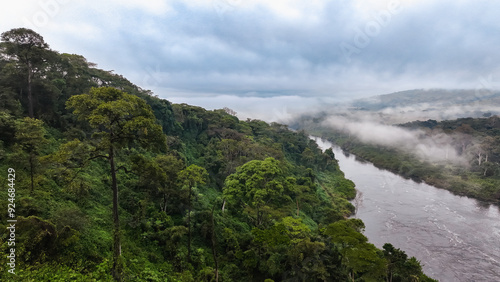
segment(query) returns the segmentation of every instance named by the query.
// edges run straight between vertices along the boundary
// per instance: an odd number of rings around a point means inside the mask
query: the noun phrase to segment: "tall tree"
[[[340,220],[329,225],[323,230],[324,234],[330,237],[331,242],[335,244],[336,248],[341,251],[343,264],[346,266],[350,273],[350,278],[355,282],[355,276],[358,275],[366,279],[366,281],[381,281],[381,277],[385,276],[386,272],[386,265],[381,253],[373,244],[368,243],[368,239],[364,235],[360,233],[364,228],[364,223],[358,219],[350,219],[346,220]]]
[[[94,130],[93,137],[95,149],[93,158],[105,158],[109,163],[112,182],[113,200],[113,220],[114,224],[113,241],[113,263],[112,274],[115,280],[122,281],[121,242],[119,214],[117,169],[121,168],[117,164],[117,157],[122,149],[136,145],[147,148],[156,145],[165,145],[165,137],[162,132],[161,126],[157,124],[153,112],[144,100],[111,87],[104,87],[100,88],[92,88],[88,94],[77,95],[70,98],[67,103],[67,107],[74,109],[73,113],[81,120],[86,120]]]
[[[168,198],[174,194],[177,187],[177,182],[179,173],[184,167],[184,162],[176,157],[172,155],[160,155],[162,156],[157,156],[154,160],[160,169],[164,177],[163,181],[157,186],[159,191],[162,195],[163,199],[163,203],[161,205],[161,210],[167,213],[167,206]]]
[[[17,124],[16,132],[15,135],[16,145],[19,149],[27,155],[27,168],[30,174],[30,191],[33,192],[34,190],[34,185],[35,181],[34,178],[36,171],[40,165],[39,159],[38,157],[42,148],[48,141],[44,136],[45,134],[45,130],[43,126],[43,121],[32,118],[27,117]]]
[[[132,168],[140,177],[139,185],[153,189],[149,190],[154,198],[160,196],[164,199],[160,203],[160,210],[167,213],[167,205],[170,198],[176,198],[178,191],[178,177],[179,173],[184,167],[184,162],[173,155],[160,155],[150,159],[142,155],[138,155],[131,158],[133,163]]]
[[[9,57],[10,61],[16,64],[19,69],[26,74],[28,109],[29,117],[34,118],[33,80],[36,73],[42,69],[41,66],[44,61],[44,53],[49,50],[49,45],[44,41],[43,37],[31,29],[21,28],[16,28],[1,34],[1,37],[3,53]]]
[[[179,172],[179,179],[182,184],[182,188],[187,191],[188,216],[188,262],[192,261],[191,260],[191,218],[192,202],[194,189],[196,189],[197,185],[204,184],[208,175],[207,171],[203,168],[199,166],[195,165],[191,165],[183,170]]]
[[[250,219],[256,227],[263,225],[273,216],[279,215],[279,209],[284,207],[288,204],[294,203],[289,195],[294,188],[295,178],[287,177],[280,167],[280,161],[270,157],[262,161],[258,160],[253,160],[238,168],[234,174],[229,175],[226,179],[223,193],[226,200],[231,204],[238,208],[242,207],[248,215]]]

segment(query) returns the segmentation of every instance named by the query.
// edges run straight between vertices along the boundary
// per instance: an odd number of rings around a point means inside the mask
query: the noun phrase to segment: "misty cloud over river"
[[[322,122],[322,126],[342,132],[358,139],[363,142],[377,145],[381,145],[394,148],[402,149],[419,157],[424,160],[432,162],[451,162],[455,164],[466,164],[466,159],[458,154],[452,145],[453,137],[445,134],[436,134],[429,136],[422,130],[410,130],[395,126],[383,124],[369,120],[352,120],[343,116],[331,116]]]

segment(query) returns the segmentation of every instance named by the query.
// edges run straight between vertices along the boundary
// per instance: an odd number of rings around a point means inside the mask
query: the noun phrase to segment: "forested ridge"
[[[8,256],[12,251],[8,233],[1,233],[0,281],[336,281],[432,281],[423,274],[419,262],[387,243],[382,251],[371,244],[362,233],[364,226],[360,219],[348,219],[354,208],[349,202],[356,194],[353,183],[344,178],[331,149],[324,152],[303,132],[293,132],[284,125],[256,120],[240,121],[230,109],[209,110],[184,104],[172,104],[133,84],[120,75],[99,69],[81,56],[52,51],[41,35],[29,29],[13,29],[2,34],[0,48],[0,175],[5,194],[0,199],[2,208],[0,229],[7,230],[8,204],[15,204],[16,233],[15,256],[15,274],[9,273]],[[7,189],[15,192],[14,200],[8,201]],[[15,170],[15,177],[8,177],[9,168]]]

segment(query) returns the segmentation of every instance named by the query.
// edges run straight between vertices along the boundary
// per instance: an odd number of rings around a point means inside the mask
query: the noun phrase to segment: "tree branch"
[[[97,156],[90,157],[88,160],[88,161],[93,160],[98,158],[102,158],[107,159],[109,160],[109,156],[103,155],[95,155]]]
[[[137,174],[130,170],[129,170],[124,166],[120,166],[116,168],[116,171],[119,171],[121,168],[124,172],[125,170],[125,173],[130,173],[138,176]]]

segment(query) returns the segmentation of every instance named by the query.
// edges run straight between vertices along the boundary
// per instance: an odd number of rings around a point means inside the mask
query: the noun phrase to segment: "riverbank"
[[[476,174],[456,166],[440,164],[434,164],[423,161],[414,156],[399,150],[378,145],[372,145],[360,142],[342,134],[335,133],[321,132],[320,136],[325,139],[335,144],[348,153],[354,154],[356,157],[374,164],[376,167],[390,171],[407,179],[411,179],[417,182],[423,182],[441,189],[445,189],[457,195],[470,197],[487,203],[496,204],[500,204],[500,179],[489,177],[481,177]]]

